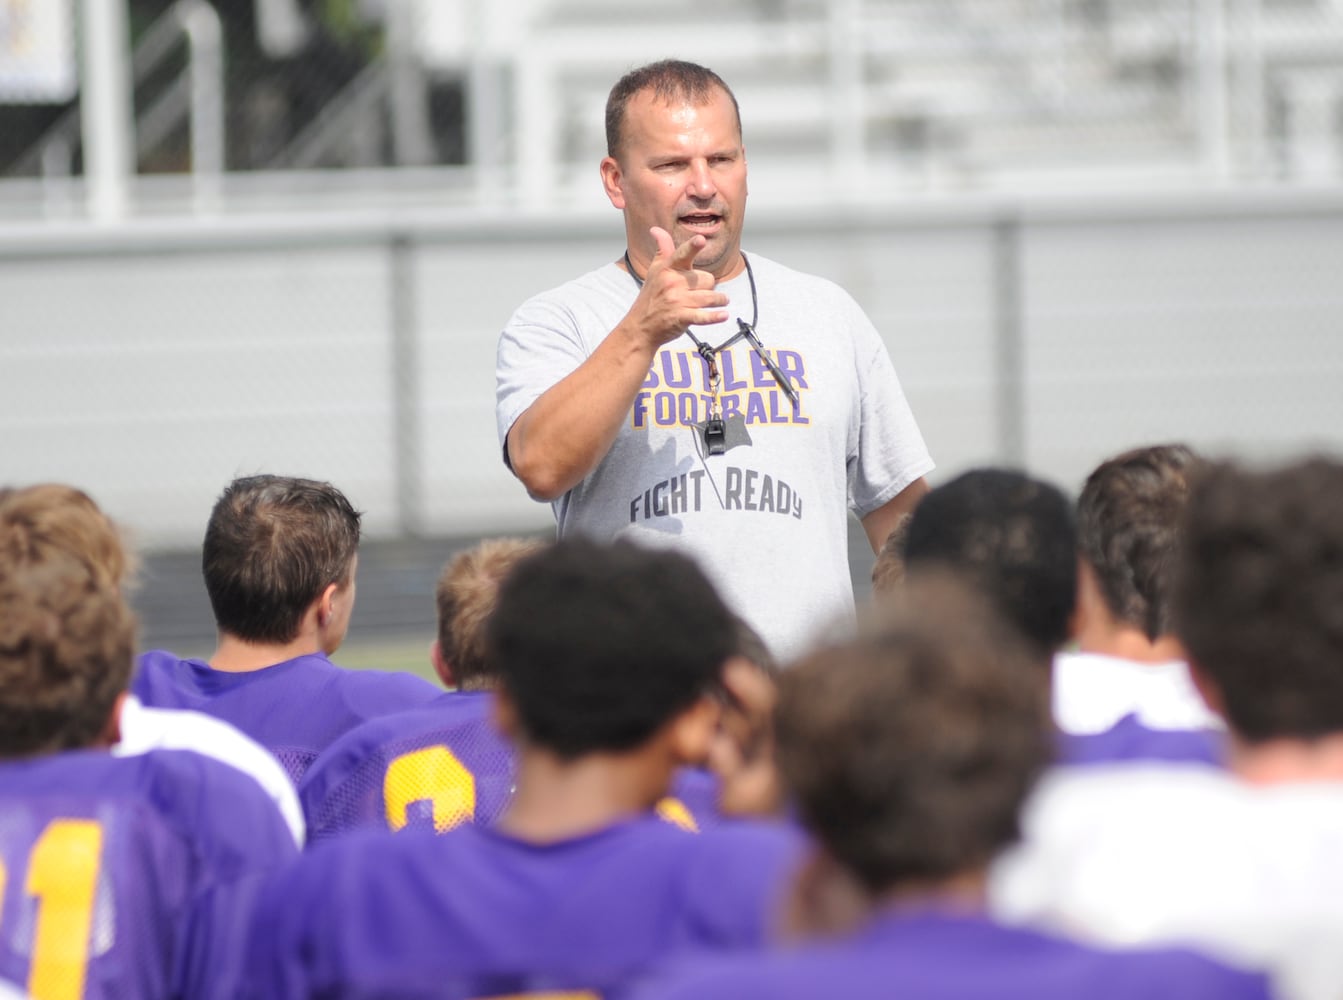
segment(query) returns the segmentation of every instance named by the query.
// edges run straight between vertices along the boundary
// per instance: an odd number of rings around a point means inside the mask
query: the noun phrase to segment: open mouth
[[[680,217],[679,222],[687,229],[696,230],[716,228],[722,219],[721,215],[713,213],[692,213]]]

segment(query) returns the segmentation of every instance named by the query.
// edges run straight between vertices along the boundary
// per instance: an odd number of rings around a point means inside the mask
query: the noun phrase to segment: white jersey
[[[1120,946],[1171,944],[1192,946],[1234,964],[1269,971],[1283,1000],[1339,1000],[1343,989],[1343,783],[1320,782],[1255,787],[1223,772],[1199,766],[1129,764],[1057,770],[1041,781],[1023,816],[1023,841],[1000,857],[990,876],[990,903],[1003,920],[1046,927],[1099,943]]]
[[[1110,729],[1124,716],[1133,715],[1146,728],[1160,730],[1222,729],[1223,721],[1208,709],[1192,681],[1186,662],[1143,663],[1116,657],[1090,653],[1059,653],[1054,657],[1052,693],[1055,723],[1064,732],[1081,735],[1100,733]]]
[[[115,756],[133,756],[160,749],[193,751],[226,763],[255,779],[275,803],[300,849],[306,840],[306,826],[295,788],[279,761],[264,747],[229,723],[200,712],[146,707],[133,695],[128,695],[124,701],[120,718],[121,740],[111,749]]]

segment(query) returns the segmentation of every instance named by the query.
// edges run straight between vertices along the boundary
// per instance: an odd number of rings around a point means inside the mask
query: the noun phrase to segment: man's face
[[[657,250],[649,229],[655,225],[668,231],[677,246],[698,234],[709,241],[695,260],[695,267],[712,272],[721,281],[741,271],[740,238],[747,193],[747,163],[731,98],[717,88],[707,103],[667,102],[655,98],[651,91],[638,92],[626,106],[618,158],[606,157],[600,166],[605,190],[613,205],[624,212],[630,256],[640,274],[645,274]]]

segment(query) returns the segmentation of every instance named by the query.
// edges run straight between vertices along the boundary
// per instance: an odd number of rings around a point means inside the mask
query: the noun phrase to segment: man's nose
[[[689,194],[693,197],[702,199],[712,197],[716,191],[716,186],[707,162],[703,160],[695,160],[691,166],[687,189]]]

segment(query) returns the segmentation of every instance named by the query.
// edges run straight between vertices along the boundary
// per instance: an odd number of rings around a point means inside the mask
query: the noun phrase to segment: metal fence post
[[[993,222],[994,304],[996,393],[997,445],[1000,461],[1007,465],[1023,467],[1026,461],[1025,396],[1025,362],[1021,219],[1013,214]]]

